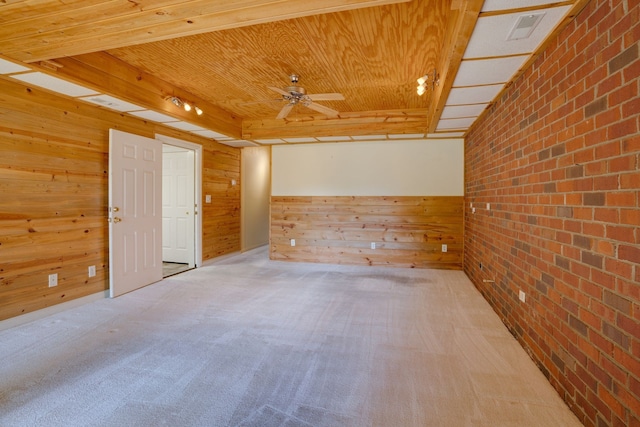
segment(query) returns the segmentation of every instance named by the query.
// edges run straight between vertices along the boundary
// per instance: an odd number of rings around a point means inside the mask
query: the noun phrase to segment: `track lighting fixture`
[[[439,75],[435,68],[434,70],[417,79],[418,86],[417,87],[417,93],[419,96],[423,95],[426,91],[428,89],[434,90],[435,86],[439,86]]]
[[[203,110],[196,106],[192,106],[189,102],[185,101],[180,98],[176,96],[168,96],[170,97],[165,98],[176,106],[182,108],[186,111],[188,112],[194,109],[194,110],[198,116],[202,115],[203,114]]]

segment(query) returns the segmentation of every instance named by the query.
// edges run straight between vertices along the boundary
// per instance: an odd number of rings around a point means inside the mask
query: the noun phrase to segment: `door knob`
[[[114,223],[117,223],[122,221],[122,219],[118,217],[114,217],[113,220]]]
[[[113,207],[113,212],[118,212],[119,210],[119,208],[117,207]]]

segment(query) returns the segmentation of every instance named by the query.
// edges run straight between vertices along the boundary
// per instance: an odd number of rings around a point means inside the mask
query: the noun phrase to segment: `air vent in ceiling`
[[[533,14],[520,15],[516,21],[514,26],[507,37],[507,40],[516,40],[525,39],[529,37],[542,19],[546,13],[537,13]]]

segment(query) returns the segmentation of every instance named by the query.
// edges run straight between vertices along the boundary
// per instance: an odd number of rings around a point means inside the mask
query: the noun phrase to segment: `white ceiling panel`
[[[153,111],[147,110],[142,111],[138,111],[132,112],[130,114],[149,120],[161,123],[176,122],[178,120],[170,116],[160,113]]]
[[[223,138],[232,139],[228,137],[217,132],[209,130],[194,130],[196,131],[192,131],[192,133],[205,137],[210,138]]]
[[[506,10],[537,7],[546,5],[550,5],[557,4],[559,1],[541,0],[485,0],[481,12],[484,12]]]
[[[84,101],[99,105],[107,108],[122,112],[127,112],[144,110],[144,108],[134,104],[129,103],[108,95],[101,94],[93,96],[79,98]]]
[[[464,129],[466,129],[470,127],[476,119],[476,117],[471,118],[449,119],[440,120],[438,124],[437,130]]]
[[[426,134],[389,134],[388,137],[390,139],[417,139],[424,138]]]
[[[5,74],[16,73],[20,72],[29,71],[30,69],[28,68],[0,58],[0,74]]]
[[[474,87],[460,88],[453,88],[450,93],[446,103],[447,106],[452,105],[461,105],[472,104],[489,103],[497,96],[504,86],[501,83],[496,85],[491,85]]]
[[[97,94],[96,90],[89,89],[79,85],[39,72],[28,73],[10,76],[15,79],[59,93],[73,97],[79,97]]]
[[[259,140],[256,141],[262,144],[266,144],[269,145],[286,143],[284,140],[280,139],[261,139]]]
[[[472,105],[450,106],[445,106],[440,119],[464,118],[465,117],[476,117],[482,113],[488,104],[476,104]]]
[[[223,139],[228,140],[235,139],[231,137],[211,130],[197,130],[191,132],[193,133],[207,137],[214,138],[218,140]]]
[[[440,132],[438,133],[433,133],[427,134],[427,138],[459,138],[464,136],[464,132]]]
[[[315,138],[320,141],[325,142],[338,142],[351,141],[351,138],[348,136],[330,136],[324,137],[320,136]]]
[[[165,125],[178,129],[191,132],[192,131],[202,131],[206,130],[206,129],[196,125],[190,123],[179,121],[181,122],[175,122],[165,123]]]
[[[250,141],[242,140],[221,140],[217,142],[219,142],[222,144],[237,148],[244,147],[254,147],[259,145],[255,143]]]
[[[298,143],[313,142],[317,142],[316,138],[310,137],[300,137],[298,138],[283,138],[286,142],[291,143]]]
[[[511,57],[474,60],[463,60],[461,64],[453,85],[454,87],[467,86],[477,86],[508,82],[526,61],[529,57],[528,55]]]
[[[373,140],[383,140],[387,139],[385,135],[354,135],[353,134],[352,139],[357,140],[362,140],[366,141]]]
[[[534,13],[519,13],[481,17],[477,22],[472,36],[464,54],[464,58],[481,58],[528,53],[534,52],[544,39],[562,19],[571,7],[565,6],[542,10],[536,10],[535,14],[544,14],[529,37],[516,40],[506,40],[520,16],[533,14]]]

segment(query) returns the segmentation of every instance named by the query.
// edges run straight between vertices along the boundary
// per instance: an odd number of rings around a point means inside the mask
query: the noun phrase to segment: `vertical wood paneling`
[[[276,260],[365,265],[381,265],[400,267],[462,269],[463,221],[463,197],[331,197],[309,196],[305,197],[271,197],[270,258]],[[442,252],[442,244],[447,244],[447,252]],[[291,246],[291,239],[295,239],[295,247]],[[375,242],[375,249],[370,248]]]
[[[108,173],[108,128],[114,128],[152,138],[156,132],[204,145],[203,193],[212,195],[215,202],[202,208],[203,222],[203,259],[239,250],[239,186],[230,186],[233,178],[239,185],[240,155],[239,150],[172,129],[61,97],[0,78],[0,320],[5,319],[108,289],[108,225],[106,221]],[[58,287],[49,288],[47,276],[58,272]],[[89,279],[86,268],[96,265],[97,275]]]

